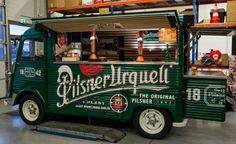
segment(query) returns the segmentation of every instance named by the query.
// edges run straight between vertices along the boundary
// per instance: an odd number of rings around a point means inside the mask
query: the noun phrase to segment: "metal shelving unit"
[[[65,15],[77,14],[92,13],[97,13],[99,8],[102,7],[109,7],[115,11],[121,11],[123,12],[129,10],[145,9],[156,8],[161,8],[166,7],[166,8],[170,7],[181,6],[192,5],[193,3],[194,9],[194,14],[197,14],[199,4],[205,4],[214,3],[216,1],[215,0],[185,0],[180,1],[172,0],[131,0],[129,1],[113,1],[105,3],[100,3],[89,5],[83,5],[67,7],[53,8],[46,8],[48,11],[48,16],[53,12],[57,12],[61,13]],[[226,2],[228,0],[216,0],[218,3],[222,2]]]
[[[232,22],[228,23],[219,23],[201,24],[195,24],[195,25],[191,27],[191,32],[196,40],[197,42],[201,37],[201,35],[205,35],[220,36],[231,36],[236,34],[236,22]],[[192,64],[193,67],[196,67],[202,69],[206,68],[221,69],[228,69],[228,66],[209,66],[199,65],[195,65],[195,59],[192,60],[194,60]]]
[[[198,24],[199,20],[198,19],[199,5],[202,4],[203,4],[203,0],[192,0],[193,9],[193,13],[195,17],[195,24],[196,24],[193,28],[192,26],[192,31],[195,32],[197,31],[198,35],[216,35],[223,36],[227,35],[235,29],[235,23],[229,23],[211,24]],[[191,61],[193,65],[195,61],[196,60],[198,59],[198,39],[195,37],[192,42],[192,59]],[[208,0],[210,1],[206,1],[206,4],[220,3],[224,3],[228,1],[226,0]]]
[[[102,7],[108,7],[114,10],[115,11],[123,11],[127,10],[140,9],[150,7],[148,8],[155,6],[155,5],[164,6],[168,0],[134,0],[132,1],[113,1],[105,3],[99,3],[88,5],[83,5],[67,7],[55,8],[48,8],[48,12],[57,12],[61,13],[65,15],[69,14],[73,14],[90,13],[97,13],[99,8]]]
[[[235,31],[236,29],[236,22],[232,22],[228,23],[217,23],[213,24],[215,23],[209,24],[195,24],[195,26],[191,27],[191,30],[193,34],[204,35],[219,35],[223,36],[227,35],[233,31]]]
[[[198,23],[199,11],[199,0],[192,0],[193,10],[194,19],[194,23],[196,24]],[[197,52],[198,54],[198,42],[196,38],[194,38],[192,42],[192,59],[191,63],[194,64],[195,59],[199,58],[198,57]]]

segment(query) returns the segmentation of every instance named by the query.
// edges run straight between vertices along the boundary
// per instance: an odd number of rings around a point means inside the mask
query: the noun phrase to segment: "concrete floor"
[[[227,112],[226,117],[226,121],[222,123],[220,122],[216,122],[197,120],[189,120],[187,127],[183,128],[173,128],[166,138],[162,140],[152,140],[143,138],[139,136],[131,126],[122,126],[121,130],[125,131],[127,135],[120,141],[119,140],[118,144],[177,144],[236,144],[236,112]],[[17,107],[4,106],[2,101],[0,101],[0,144],[30,144],[34,143],[35,144],[39,143],[58,144],[106,144],[110,142],[97,140],[97,141],[86,140],[74,138],[60,136],[47,134],[34,131],[33,127],[25,125],[19,116],[18,112],[9,113],[10,111],[14,111],[18,109]]]

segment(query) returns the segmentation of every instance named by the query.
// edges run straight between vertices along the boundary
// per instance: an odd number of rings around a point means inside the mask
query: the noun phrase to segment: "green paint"
[[[170,60],[171,56],[168,48],[168,44],[167,47],[165,51],[165,62],[170,62]]]
[[[185,116],[189,118],[200,118],[208,120],[224,121],[225,119],[225,106],[226,86],[226,79],[220,79],[200,78],[196,78],[192,77],[194,78],[185,78],[186,90],[185,112]]]

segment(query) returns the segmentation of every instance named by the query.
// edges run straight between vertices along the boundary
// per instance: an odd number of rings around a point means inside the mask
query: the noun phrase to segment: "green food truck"
[[[137,131],[141,136],[151,138],[163,138],[170,130],[174,126],[179,126],[185,123],[185,118],[191,118],[220,121],[225,121],[226,76],[222,72],[194,71],[190,71],[186,61],[188,61],[185,44],[187,43],[185,35],[183,19],[177,15],[177,11],[153,11],[155,12],[130,13],[68,17],[37,19],[33,19],[34,26],[25,32],[21,37],[17,57],[11,78],[10,89],[7,100],[8,104],[15,105],[19,104],[19,112],[24,122],[30,125],[36,125],[41,123],[45,120],[46,114],[57,114],[83,116],[105,118],[119,120],[123,122],[132,121]]]

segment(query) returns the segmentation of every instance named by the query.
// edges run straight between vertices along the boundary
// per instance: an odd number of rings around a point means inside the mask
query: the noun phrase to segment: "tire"
[[[20,100],[19,105],[19,112],[22,119],[26,124],[31,125],[35,125],[39,124],[43,122],[45,118],[45,114],[42,103],[41,103],[40,99],[35,96],[31,94],[26,94],[28,95],[24,95],[22,99]]]
[[[161,139],[165,137],[172,127],[172,118],[169,112],[165,110],[161,109],[160,110],[156,109],[149,108],[147,109],[139,109],[134,113],[133,120],[134,127],[136,128],[137,133],[146,138],[157,139]]]

